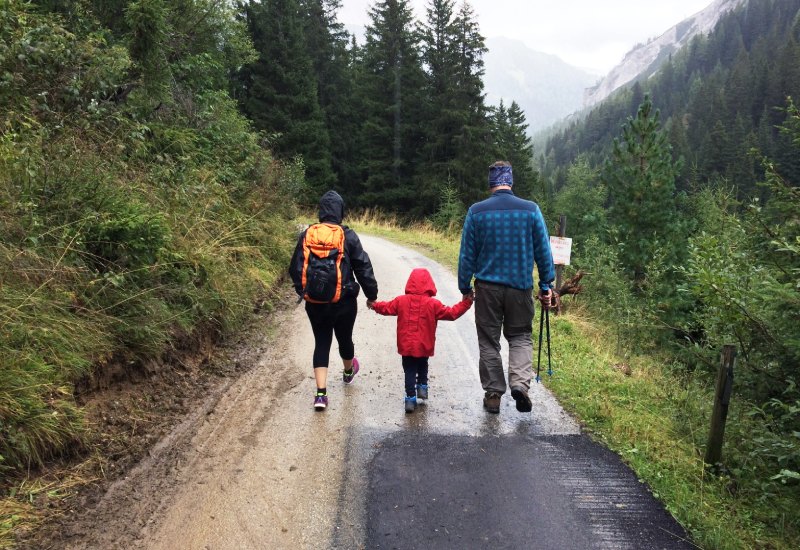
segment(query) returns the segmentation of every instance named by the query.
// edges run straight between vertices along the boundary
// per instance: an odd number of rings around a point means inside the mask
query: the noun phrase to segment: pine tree
[[[450,164],[456,153],[455,136],[459,128],[459,117],[453,91],[455,84],[456,56],[456,29],[454,19],[454,0],[431,0],[427,7],[427,19],[421,26],[422,59],[425,65],[426,73],[425,88],[426,106],[425,141],[421,149],[419,162],[425,165],[426,169],[419,179],[420,195],[428,205],[441,194],[439,190],[452,177]],[[453,185],[449,184],[450,194],[458,194]]]
[[[680,163],[673,160],[665,133],[660,129],[659,112],[654,109],[650,97],[646,96],[635,118],[630,118],[623,128],[622,139],[615,139],[611,158],[607,161],[603,169],[601,180],[608,190],[610,203],[609,224],[616,229],[616,235],[621,246],[620,258],[635,283],[643,283],[648,265],[659,251],[668,263],[676,258],[680,225],[677,215],[675,180],[680,170]]]
[[[509,161],[512,165],[514,178],[514,189],[516,194],[523,198],[543,202],[547,200],[539,176],[533,166],[533,147],[527,133],[528,127],[524,113],[514,100],[507,109],[501,100],[500,106],[493,110],[492,121],[493,151],[497,159]]]
[[[248,27],[259,56],[257,61],[244,67],[240,74],[241,102],[245,112],[258,129],[271,135],[273,150],[286,157],[302,156],[306,169],[306,177],[312,191],[310,199],[327,189],[334,181],[331,163],[329,138],[325,125],[323,112],[320,108],[312,61],[309,55],[303,32],[304,23],[297,0],[267,0],[256,2],[251,0],[245,11]]]
[[[364,123],[362,136],[361,165],[364,189],[360,203],[380,206],[387,209],[406,212],[419,205],[413,183],[416,156],[422,141],[423,102],[421,95],[424,79],[419,53],[419,38],[415,28],[409,0],[381,0],[370,9],[371,22],[367,28],[363,58],[361,94]]]
[[[487,51],[484,38],[481,34],[473,11],[468,2],[463,1],[455,18],[457,33],[456,81],[455,87],[458,110],[461,116],[459,133],[456,137],[456,155],[453,165],[452,174],[454,183],[469,203],[482,197],[485,191],[484,176],[487,166],[492,160],[488,149],[491,142],[491,135],[485,99],[483,80],[484,70],[483,56]]]
[[[304,18],[304,31],[309,55],[313,64],[320,106],[323,112],[325,123],[330,139],[332,166],[337,178],[339,190],[345,191],[355,187],[358,179],[358,172],[354,160],[357,148],[357,138],[360,128],[357,102],[353,101],[354,87],[352,53],[348,48],[351,37],[337,19],[337,13],[341,6],[341,0],[299,0]]]

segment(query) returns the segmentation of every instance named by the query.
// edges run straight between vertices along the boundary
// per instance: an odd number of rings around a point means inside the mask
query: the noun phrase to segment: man
[[[534,260],[538,268],[540,290],[537,298],[548,308],[555,293],[551,289],[555,273],[547,228],[537,203],[518,198],[512,193],[513,175],[510,162],[498,161],[489,167],[488,183],[492,193],[488,199],[472,205],[466,216],[462,233],[458,272],[459,290],[465,295],[475,293],[475,317],[479,346],[479,372],[485,394],[483,405],[489,413],[499,413],[501,398],[507,388],[500,351],[501,330],[509,345],[508,385],[519,412],[531,412],[532,406],[528,393],[532,371],[532,330],[534,307],[532,293]],[[471,285],[475,276],[475,290]]]

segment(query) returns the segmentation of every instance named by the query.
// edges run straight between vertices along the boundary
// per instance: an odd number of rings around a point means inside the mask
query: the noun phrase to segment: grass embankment
[[[681,368],[648,356],[620,356],[614,329],[592,318],[587,309],[567,299],[568,313],[552,320],[554,375],[542,379],[565,407],[579,419],[587,432],[620,455],[691,534],[696,544],[705,549],[797,548],[798,534],[790,512],[798,501],[761,494],[753,478],[743,471],[738,479],[708,474],[702,460],[713,398],[713,380],[706,376],[690,376]],[[457,236],[445,236],[426,226],[403,228],[397,222],[369,213],[356,219],[346,220],[358,231],[385,237],[419,249],[447,266],[456,267],[459,244]],[[736,442],[766,430],[747,414],[747,408],[733,399],[723,459],[735,451]],[[631,370],[630,377],[613,367],[624,360]],[[590,275],[584,281],[587,286],[593,284]]]
[[[226,94],[211,93],[195,98],[188,113],[179,106],[165,106],[147,125],[112,105],[92,111],[45,112],[40,118],[4,110],[0,123],[0,491],[0,547],[11,545],[14,534],[31,527],[45,505],[41,501],[71,492],[71,478],[55,483],[34,481],[39,467],[55,458],[92,455],[98,446],[98,426],[89,425],[75,390],[78,381],[125,377],[142,372],[143,362],[159,362],[171,349],[210,333],[217,338],[237,328],[285,271],[293,243],[294,197],[303,178],[301,169],[275,161]],[[94,475],[75,471],[75,481]]]

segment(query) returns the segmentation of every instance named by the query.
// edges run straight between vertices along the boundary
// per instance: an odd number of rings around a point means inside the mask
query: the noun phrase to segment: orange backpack
[[[304,259],[302,273],[303,296],[306,301],[314,303],[337,303],[341,297],[342,291],[342,275],[341,264],[345,255],[344,246],[345,242],[343,228],[337,224],[319,223],[310,226],[306,232],[303,243],[303,249]]]

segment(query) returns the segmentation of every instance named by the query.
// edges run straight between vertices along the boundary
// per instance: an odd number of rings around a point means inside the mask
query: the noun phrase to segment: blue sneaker
[[[328,402],[328,396],[320,394],[315,394],[314,401],[314,409],[318,411],[326,409]]]
[[[354,356],[353,360],[351,369],[352,369],[349,373],[346,371],[343,372],[343,382],[348,385],[352,383],[356,375],[360,371],[360,366],[358,361]]]
[[[417,396],[405,396],[405,413],[413,413],[416,407],[417,403]]]
[[[416,396],[418,399],[422,399],[427,400],[428,398],[428,385],[426,384],[417,384],[416,387]]]

